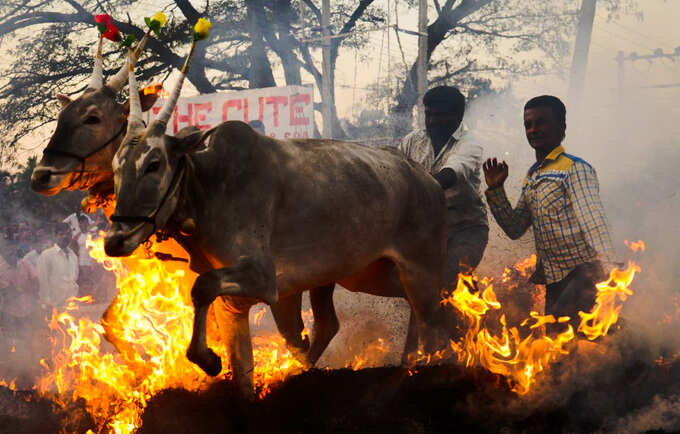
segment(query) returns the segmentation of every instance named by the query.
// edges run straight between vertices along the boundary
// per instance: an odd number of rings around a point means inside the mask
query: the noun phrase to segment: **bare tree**
[[[431,0],[438,16],[428,26],[427,61],[431,84],[455,83],[474,91],[489,86],[491,73],[498,78],[512,74],[538,74],[562,65],[570,50],[580,0],[551,0],[530,2],[522,0],[447,0],[442,4],[437,0]],[[413,107],[417,102],[417,68],[415,62],[408,66],[399,90],[394,98],[395,103],[390,110],[395,136],[403,135],[411,124]],[[605,8],[611,18],[616,18],[621,11],[636,12],[636,0],[602,0],[599,7]],[[436,57],[435,52],[443,52]]]

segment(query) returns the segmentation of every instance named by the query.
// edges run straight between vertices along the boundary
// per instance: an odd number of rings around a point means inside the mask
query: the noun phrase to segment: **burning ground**
[[[279,383],[262,399],[251,403],[243,401],[230,381],[218,381],[198,393],[176,388],[164,390],[152,398],[142,416],[140,433],[264,432],[271,433],[335,433],[358,432],[403,433],[496,432],[672,432],[680,428],[677,398],[679,390],[680,363],[659,364],[639,356],[645,353],[644,348],[636,347],[632,336],[619,332],[602,344],[578,349],[541,379],[529,396],[519,396],[509,390],[504,379],[481,368],[466,368],[452,365],[420,367],[416,372],[394,367],[372,368],[355,371],[349,369],[308,371]],[[62,428],[69,432],[82,432],[97,428],[81,403],[62,408],[42,399],[25,402],[23,398],[37,399],[30,393],[5,390],[0,395],[4,415],[1,421],[2,432],[20,432],[53,433]],[[622,354],[638,354],[624,358]]]
[[[611,432],[680,429],[676,400],[680,367],[673,345],[655,347],[634,327],[619,328],[618,315],[624,303],[633,293],[631,285],[639,267],[632,264],[601,285],[596,308],[572,324],[533,313],[528,319],[521,316],[537,297],[523,284],[533,265],[531,258],[507,269],[498,282],[462,280],[454,293],[444,294],[443,303],[466,314],[468,334],[433,354],[421,354],[416,367],[381,367],[399,347],[380,336],[359,350],[345,349],[345,369],[305,371],[291,356],[279,336],[267,330],[254,336],[256,400],[250,403],[239,397],[226,372],[213,381],[184,358],[192,319],[186,288],[193,277],[180,268],[169,267],[142,252],[124,262],[104,258],[100,242],[92,243],[92,254],[117,274],[119,294],[113,309],[115,322],[110,328],[135,349],[125,357],[103,348],[103,329],[99,324],[78,316],[76,308],[88,300],[74,300],[68,311],[55,313],[51,322],[56,350],[50,360],[43,361],[45,372],[32,393],[2,389],[0,428],[3,432],[167,432],[411,432],[492,431],[515,432]],[[559,321],[564,332],[552,339],[544,335],[542,323]],[[674,330],[676,317],[664,317],[657,327]],[[211,330],[212,346],[219,348],[219,328]],[[253,324],[260,323],[264,310],[253,308]],[[595,341],[574,335],[577,329]]]

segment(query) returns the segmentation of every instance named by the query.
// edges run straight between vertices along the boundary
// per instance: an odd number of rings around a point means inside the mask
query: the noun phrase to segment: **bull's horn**
[[[98,45],[97,52],[94,59],[94,63],[93,72],[89,83],[88,88],[97,90],[102,88],[103,84],[103,69],[102,46],[103,36],[100,34]]]
[[[196,40],[193,40],[189,54],[186,59],[179,78],[173,90],[158,116],[156,122],[167,124],[178,100],[184,80],[185,80],[187,72],[191,64],[191,62],[195,49]]]
[[[129,101],[130,109],[128,119],[128,134],[139,134],[143,133],[144,127],[142,116],[142,111],[136,78],[134,71],[136,60],[134,53],[130,50],[128,50],[128,61],[126,67],[129,80],[129,88],[130,92]]]
[[[128,78],[128,73],[129,67],[127,61],[116,74],[112,77],[111,77],[107,83],[107,87],[115,93],[117,93],[121,91],[125,83]],[[147,31],[135,49],[133,55],[134,60],[135,64],[139,58],[149,37],[150,31]]]

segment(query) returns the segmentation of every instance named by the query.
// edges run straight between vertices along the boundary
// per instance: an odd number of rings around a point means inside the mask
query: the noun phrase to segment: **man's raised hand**
[[[508,176],[508,165],[504,161],[498,162],[496,158],[491,159],[487,159],[483,165],[483,169],[485,177],[486,182],[489,189],[497,188],[502,186]]]

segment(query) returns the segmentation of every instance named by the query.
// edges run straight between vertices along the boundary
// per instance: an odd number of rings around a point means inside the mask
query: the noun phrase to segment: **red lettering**
[[[278,127],[279,123],[279,103],[285,106],[288,105],[288,96],[273,96],[266,98],[266,103],[271,105],[272,103],[273,107],[274,127]]]
[[[259,120],[262,121],[263,121],[264,102],[264,97],[260,97],[258,98],[259,110]]]
[[[198,103],[194,104],[195,109],[194,124],[197,127],[202,130],[206,130],[210,128],[210,124],[202,124],[199,122],[205,121],[206,117],[205,113],[208,113],[212,111],[212,102],[208,102],[204,103]]]
[[[288,138],[292,135],[291,134],[290,132],[286,132],[285,134],[284,132],[284,138]]]
[[[242,109],[241,100],[239,99],[231,99],[233,100],[228,100],[223,104],[222,111],[222,121],[224,122],[228,120],[229,120],[228,113],[229,108],[233,106],[236,110],[240,110]]]
[[[193,110],[192,104],[187,104],[187,115],[180,115],[179,113],[178,106],[175,106],[173,114],[173,134],[176,134],[179,129],[179,123],[186,123],[191,127],[193,118],[192,114]]]
[[[290,126],[301,125],[309,125],[310,121],[309,117],[302,116],[303,111],[303,107],[296,105],[299,103],[303,103],[308,106],[311,102],[311,98],[309,94],[296,94],[291,96],[290,101]]]
[[[243,106],[244,122],[247,123],[249,122],[248,105],[248,100],[249,99],[245,98],[243,100]]]

